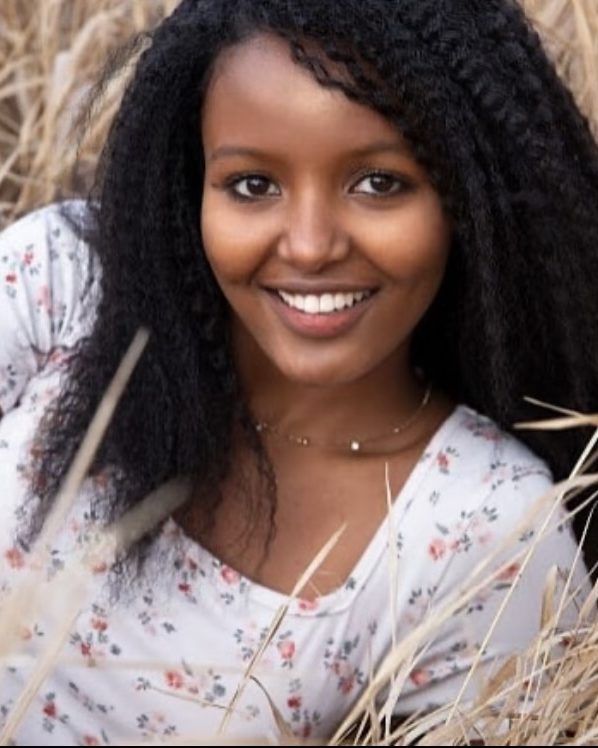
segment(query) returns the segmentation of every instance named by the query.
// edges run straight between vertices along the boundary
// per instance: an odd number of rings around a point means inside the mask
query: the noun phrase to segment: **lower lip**
[[[374,298],[375,294],[349,308],[325,314],[308,314],[289,306],[281,299],[277,293],[268,291],[267,293],[271,300],[275,311],[286,325],[292,330],[302,335],[314,338],[330,338],[344,334],[352,328],[366,312]]]

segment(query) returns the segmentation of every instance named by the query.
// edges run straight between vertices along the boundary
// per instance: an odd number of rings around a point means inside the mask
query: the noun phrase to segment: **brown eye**
[[[404,190],[406,186],[402,180],[396,176],[389,173],[382,172],[378,173],[371,173],[361,178],[353,187],[353,191],[362,194],[377,196],[387,196],[394,195]]]
[[[235,196],[244,199],[257,199],[280,195],[280,189],[271,180],[266,177],[258,175],[251,175],[234,180],[230,187]]]

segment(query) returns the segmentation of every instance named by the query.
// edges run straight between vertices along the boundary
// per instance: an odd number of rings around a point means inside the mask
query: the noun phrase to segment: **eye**
[[[388,196],[392,196],[408,189],[408,185],[404,180],[393,174],[388,172],[372,172],[360,178],[353,186],[351,191],[361,194],[384,197]]]
[[[247,175],[239,177],[235,177],[228,182],[227,187],[235,198],[245,200],[259,199],[277,196],[281,194],[279,187],[267,177],[260,175]]]

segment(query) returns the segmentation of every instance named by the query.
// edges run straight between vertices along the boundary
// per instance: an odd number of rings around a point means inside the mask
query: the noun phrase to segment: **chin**
[[[284,365],[278,367],[283,376],[291,382],[302,385],[314,387],[330,387],[348,384],[360,378],[361,374],[354,371],[345,366],[337,366],[321,367],[307,366],[303,367]]]

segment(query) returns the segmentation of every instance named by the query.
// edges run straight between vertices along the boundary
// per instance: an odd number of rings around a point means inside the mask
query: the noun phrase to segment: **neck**
[[[236,341],[235,349],[237,369],[251,410],[257,421],[265,421],[283,432],[306,435],[323,443],[335,442],[341,436],[345,438],[365,438],[389,431],[411,415],[421,404],[427,384],[421,382],[414,373],[409,363],[409,349],[406,344],[366,375],[354,381],[317,386],[289,380],[277,369],[252,340],[248,340],[244,337]]]

